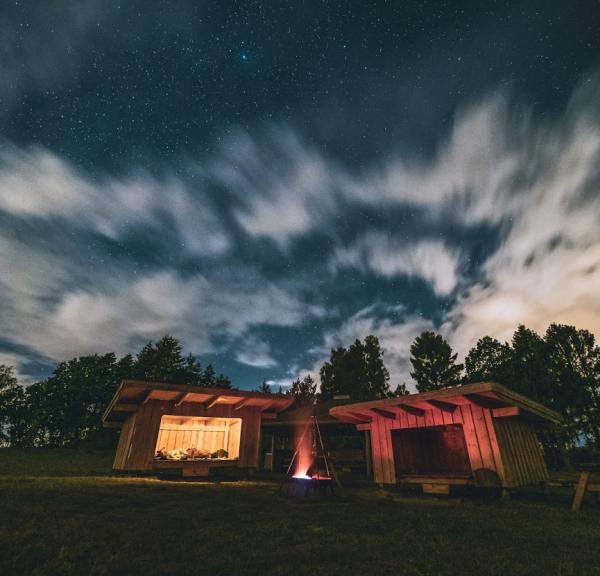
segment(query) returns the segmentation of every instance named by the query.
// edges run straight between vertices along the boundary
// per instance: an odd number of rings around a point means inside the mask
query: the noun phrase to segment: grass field
[[[260,481],[187,483],[110,475],[111,453],[67,450],[43,451],[0,450],[0,573],[4,575],[85,575],[264,574],[351,575],[355,574],[434,575],[600,575],[600,505],[588,502],[579,515],[569,512],[569,492],[487,503],[466,499],[437,499],[391,495],[372,489],[355,489],[328,502],[300,502],[279,497],[276,482]]]

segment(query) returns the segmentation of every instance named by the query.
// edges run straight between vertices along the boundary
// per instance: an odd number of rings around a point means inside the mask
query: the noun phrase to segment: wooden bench
[[[590,483],[592,475],[595,473],[600,473],[600,464],[586,464],[577,466],[579,473],[579,477],[572,505],[572,511],[579,511],[580,509],[586,492],[600,492],[600,483],[595,483],[597,484]]]
[[[224,459],[220,460],[196,459],[198,460],[155,460],[153,464],[153,470],[163,471],[166,470],[180,470],[182,477],[190,478],[191,477],[207,477],[210,473],[211,469],[229,467],[234,467],[238,465],[238,460],[234,459],[228,460]]]

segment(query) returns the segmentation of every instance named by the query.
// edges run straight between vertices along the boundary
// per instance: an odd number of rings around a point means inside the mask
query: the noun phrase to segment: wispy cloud
[[[281,249],[286,249],[292,240],[308,233],[321,226],[325,217],[335,206],[335,193],[338,175],[332,161],[306,145],[291,128],[273,128],[263,133],[260,142],[245,132],[238,132],[228,140],[210,166],[210,175],[237,198],[238,205],[234,210],[234,217],[246,233],[252,237],[272,239]]]
[[[426,281],[439,296],[446,296],[454,290],[458,282],[459,254],[445,246],[443,242],[432,240],[424,240],[411,243],[376,232],[365,234],[350,246],[338,248],[335,252],[331,265],[334,270],[340,268],[355,268],[364,273],[369,272],[388,278],[399,276],[415,277]]]
[[[78,290],[66,293],[55,306],[35,316],[19,315],[27,321],[23,326],[12,325],[11,336],[15,341],[49,358],[62,359],[75,355],[100,351],[128,352],[136,345],[150,338],[157,338],[166,333],[172,333],[181,338],[186,345],[198,353],[213,352],[219,340],[230,343],[246,333],[250,328],[258,326],[298,326],[312,314],[296,297],[266,281],[253,284],[246,282],[239,284],[233,278],[219,282],[198,275],[185,279],[173,271],[163,271],[134,281],[121,281],[111,286],[105,285],[94,291]],[[240,352],[242,361],[257,366],[274,365],[264,345],[246,353]]]
[[[0,150],[0,210],[15,218],[63,221],[74,229],[92,230],[111,239],[119,239],[138,228],[151,229],[157,234],[176,234],[189,252],[202,255],[220,255],[229,248],[229,239],[216,214],[212,203],[202,188],[191,190],[178,178],[170,174],[158,179],[135,167],[126,178],[90,176],[44,148],[21,149],[5,143]]]
[[[235,357],[238,362],[256,368],[271,368],[277,365],[277,361],[273,358],[271,348],[268,342],[248,335],[238,346]]]

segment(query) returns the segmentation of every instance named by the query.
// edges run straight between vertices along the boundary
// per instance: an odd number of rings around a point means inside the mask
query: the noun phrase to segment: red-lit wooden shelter
[[[370,431],[372,462],[375,481],[380,484],[420,484],[426,492],[448,493],[450,485],[469,484],[510,488],[546,482],[548,476],[541,446],[535,434],[541,428],[560,423],[562,419],[559,414],[534,401],[493,382],[482,382],[424,393],[338,406],[331,409],[329,414],[342,421],[355,424],[357,429]]]
[[[180,471],[183,476],[205,476],[214,468],[225,467],[258,468],[262,420],[276,417],[277,413],[289,407],[294,401],[290,395],[262,393],[130,380],[125,380],[121,384],[102,416],[105,427],[122,429],[113,465],[113,469],[144,472]],[[166,455],[163,459],[158,453]]]

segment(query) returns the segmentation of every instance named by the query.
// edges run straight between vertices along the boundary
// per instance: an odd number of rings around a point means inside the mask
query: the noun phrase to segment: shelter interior
[[[226,418],[162,415],[156,446],[156,452],[178,450],[184,451],[193,450],[197,458],[207,458],[216,453],[224,453],[223,459],[236,460],[239,456],[241,424],[241,418]]]

